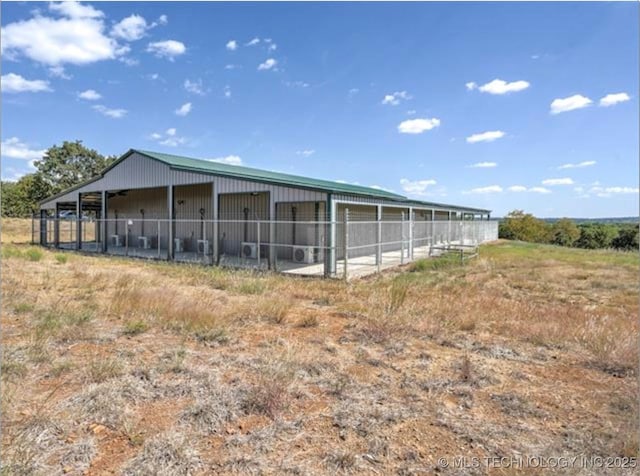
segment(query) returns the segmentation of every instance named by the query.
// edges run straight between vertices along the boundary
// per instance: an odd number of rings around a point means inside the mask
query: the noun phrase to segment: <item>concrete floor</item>
[[[404,250],[404,260],[400,250],[382,252],[380,265],[377,264],[377,258],[375,254],[357,257],[350,257],[347,262],[348,278],[355,278],[370,275],[382,270],[409,263],[408,250]],[[324,262],[309,264],[299,263],[286,260],[277,260],[276,265],[276,270],[285,274],[320,277],[325,275],[325,267]],[[167,260],[168,249],[150,249],[118,247],[108,247],[107,255],[136,257],[141,258]],[[268,270],[268,260],[264,258],[260,260],[243,258],[237,256],[223,255],[220,258],[219,266],[233,268],[255,269]],[[212,265],[212,256],[191,252],[181,252],[175,254],[175,261]],[[430,246],[421,246],[413,248],[413,260],[439,255],[442,250],[432,250]],[[85,242],[82,246],[82,252],[101,252],[100,243],[90,242]],[[336,263],[336,270],[335,277],[344,278],[345,260],[340,258]],[[60,249],[75,250],[75,243],[60,243]]]

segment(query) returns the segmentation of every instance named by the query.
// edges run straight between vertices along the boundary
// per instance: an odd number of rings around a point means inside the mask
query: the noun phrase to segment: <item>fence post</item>
[[[404,263],[404,255],[405,235],[404,231],[405,219],[405,214],[406,213],[402,212],[401,217],[401,238],[400,242],[401,246],[400,264],[403,265]]]
[[[376,254],[377,268],[378,274],[381,270],[382,258],[382,207],[379,205],[377,208],[377,249]]]
[[[258,270],[260,269],[261,265],[261,256],[260,233],[260,222],[259,219],[256,223],[257,229],[257,234],[256,232],[257,238],[257,266]]]
[[[161,224],[160,220],[157,220],[157,245],[158,259],[161,259]]]
[[[414,236],[415,238],[414,227],[415,223],[414,216],[414,212],[410,207],[409,216],[409,260],[412,261],[414,260]]]
[[[348,253],[349,247],[348,249],[349,233],[348,229],[349,215],[349,209],[345,207],[343,222],[343,228],[344,226],[343,235],[344,244],[343,242],[344,262],[344,275],[343,277],[345,281],[348,280]]]

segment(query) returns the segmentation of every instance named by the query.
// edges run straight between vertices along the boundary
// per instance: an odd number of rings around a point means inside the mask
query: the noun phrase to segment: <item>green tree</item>
[[[521,210],[514,210],[508,214],[506,218],[500,222],[499,229],[499,237],[504,239],[517,240],[531,242],[545,243],[549,241],[549,226],[543,221],[534,217],[532,214],[525,213]]]
[[[97,175],[105,168],[114,161],[115,157],[102,155],[95,150],[85,147],[79,139],[74,142],[66,141],[60,146],[55,145],[49,148],[42,159],[36,160],[34,164],[43,181],[50,187],[50,192],[54,194],[83,182]]]
[[[628,226],[622,225],[618,232],[618,236],[613,239],[611,244],[614,248],[622,250],[639,250],[639,226],[637,225]]]
[[[51,194],[51,188],[44,181],[39,174],[34,173],[25,175],[16,182],[12,182],[2,181],[1,186],[2,199],[1,204],[2,216],[11,217],[27,217],[39,209],[39,201],[41,201]]]
[[[580,230],[576,224],[571,220],[567,218],[563,218],[555,222],[551,227],[551,243],[563,246],[572,246],[580,236]]]
[[[579,226],[580,230],[580,236],[575,243],[576,247],[588,249],[598,249],[611,247],[613,239],[617,236],[617,227],[613,225],[598,223],[590,223],[588,224],[582,224]]]

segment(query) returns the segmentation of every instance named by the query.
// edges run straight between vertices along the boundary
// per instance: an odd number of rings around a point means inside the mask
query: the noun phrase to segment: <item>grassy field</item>
[[[337,473],[392,474],[483,474],[487,469],[438,468],[438,457],[554,456],[636,456],[638,452],[638,255],[505,242],[483,245],[479,258],[462,265],[446,260],[420,262],[367,279],[349,282],[309,279],[56,252],[28,246],[30,221],[2,220],[2,474],[326,474]],[[490,474],[518,474],[515,469],[492,469]],[[600,468],[582,474],[606,474]]]

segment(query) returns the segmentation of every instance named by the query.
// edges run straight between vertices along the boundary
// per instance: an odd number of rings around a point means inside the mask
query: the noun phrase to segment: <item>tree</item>
[[[85,147],[79,139],[74,142],[64,141],[61,147],[56,145],[49,148],[42,159],[35,161],[34,165],[45,184],[49,186],[50,192],[54,194],[83,182],[97,175],[116,159],[112,156],[105,157],[95,150]]]
[[[27,217],[32,215],[39,207],[39,202],[43,200],[51,194],[51,188],[44,181],[39,174],[35,173],[25,175],[16,182],[2,182],[1,186],[2,200],[2,216],[11,217]]]
[[[611,243],[612,246],[617,249],[630,251],[633,250],[637,251],[639,248],[639,225],[626,226],[622,225],[618,232],[618,236],[613,239]]]
[[[499,237],[507,239],[531,242],[545,243],[549,241],[549,229],[547,224],[543,221],[534,217],[532,214],[527,214],[520,210],[514,210],[508,214],[506,218],[499,224]]]
[[[567,218],[563,218],[555,222],[551,227],[551,243],[563,246],[572,246],[580,236],[580,230],[574,222]]]
[[[588,249],[594,249],[609,248],[612,244],[612,240],[616,235],[617,229],[614,225],[610,225],[598,223],[593,224],[580,224],[580,236],[575,243],[576,247]]]

